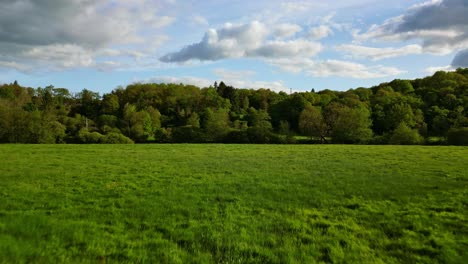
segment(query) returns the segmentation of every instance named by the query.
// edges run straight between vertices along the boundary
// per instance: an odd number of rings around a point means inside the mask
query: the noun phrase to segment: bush
[[[383,135],[375,135],[368,143],[368,144],[375,145],[382,145],[389,144],[390,138],[392,135],[388,133],[384,133]]]
[[[155,134],[155,140],[156,142],[165,143],[172,143],[172,128],[161,128],[157,130]]]
[[[204,136],[201,130],[201,129],[190,126],[182,126],[184,127],[179,127],[173,128],[172,133],[172,142],[175,143],[200,143],[204,141]]]
[[[414,145],[421,144],[424,142],[424,138],[419,134],[418,130],[414,129],[412,129],[404,123],[400,123],[400,125],[394,130],[392,135],[390,138],[389,142],[390,144],[399,145]]]
[[[231,130],[225,137],[225,138],[224,142],[227,143],[238,143],[236,144],[250,143],[248,134],[246,130]]]
[[[93,144],[100,143],[103,137],[103,135],[97,132],[90,132],[86,129],[81,129],[78,136],[80,142],[82,143]]]
[[[134,144],[133,140],[119,133],[112,132],[102,137],[100,142],[104,144]]]
[[[448,138],[448,144],[453,145],[468,145],[468,127],[463,127],[461,128],[453,128],[449,129],[447,136]]]
[[[251,127],[247,129],[247,131],[248,137],[250,142],[256,144],[265,144],[270,143],[271,134],[272,134],[269,130],[253,127]]]

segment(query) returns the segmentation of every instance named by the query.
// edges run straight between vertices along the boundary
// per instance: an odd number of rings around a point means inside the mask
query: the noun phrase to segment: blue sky
[[[405,79],[423,77],[437,70],[451,70],[457,67],[468,67],[468,0],[395,0],[390,2],[378,0],[306,1],[286,1],[268,0],[248,1],[130,0],[0,0],[0,83],[9,83],[18,80],[20,84],[33,87],[52,85],[77,92],[85,88],[102,93],[136,82],[169,82],[193,84],[203,87],[222,80],[228,84],[241,88],[269,88],[276,91],[323,89],[345,90],[362,86],[366,87],[396,78]]]

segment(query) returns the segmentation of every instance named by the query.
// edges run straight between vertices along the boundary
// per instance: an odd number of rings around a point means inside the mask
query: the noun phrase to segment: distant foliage
[[[468,144],[468,127],[463,127],[461,128],[451,128],[448,132],[448,143],[452,145],[463,145],[467,146]]]
[[[109,144],[131,144],[135,143],[129,138],[119,133],[112,132],[108,134],[103,136],[100,140],[100,143]]]
[[[389,141],[390,144],[399,145],[409,145],[422,144],[424,141],[424,139],[419,133],[416,129],[412,129],[407,125],[405,123],[401,123],[393,132]]]
[[[0,143],[145,143],[149,142],[170,143],[201,143],[205,142],[240,143],[305,143],[309,142],[326,143],[421,144],[428,139],[459,145],[466,145],[466,128],[468,124],[468,69],[459,69],[454,72],[438,72],[429,77],[413,80],[395,80],[369,88],[360,88],[343,91],[324,90],[289,94],[282,92],[277,93],[267,89],[237,89],[222,82],[204,88],[180,84],[143,84],[137,83],[118,88],[102,96],[86,89],[76,94],[70,93],[67,89],[50,86],[43,88],[23,87],[16,83],[0,85]]]

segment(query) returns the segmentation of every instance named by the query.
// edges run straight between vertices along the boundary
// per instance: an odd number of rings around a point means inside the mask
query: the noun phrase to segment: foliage
[[[468,145],[468,127],[463,127],[461,128],[451,128],[448,132],[448,143],[452,145]]]
[[[237,89],[222,82],[211,87],[200,88],[191,85],[175,84],[145,84],[135,83],[102,95],[85,89],[77,94],[70,93],[67,89],[50,86],[35,89],[21,86],[17,83],[0,85],[0,143],[67,143],[100,142],[96,133],[92,136],[80,134],[81,129],[104,135],[111,133],[121,134],[137,143],[156,142],[166,143],[195,142],[293,143],[295,135],[311,137],[310,142],[359,143],[387,143],[402,123],[426,138],[437,137],[446,138],[450,129],[468,126],[468,69],[459,69],[454,72],[438,72],[429,77],[413,80],[395,80],[369,88],[360,88],[342,91],[297,92],[289,95],[283,92],[277,93],[267,89]]]
[[[401,145],[407,145],[422,144],[424,141],[424,139],[419,133],[416,129],[411,129],[409,126],[402,122],[393,132],[390,138],[389,142],[390,144]]]
[[[229,119],[228,110],[223,108],[217,109],[206,108],[204,115],[205,116],[204,123],[204,127],[206,134],[210,141],[218,142],[223,140],[229,131]]]
[[[134,142],[129,138],[119,133],[114,132],[110,132],[112,133],[109,133],[100,138],[100,143],[109,144],[133,144]]]
[[[308,136],[313,137],[319,137],[322,142],[326,142],[327,130],[328,132],[327,126],[320,109],[311,105],[307,105],[301,113],[299,117],[299,128],[301,133]]]
[[[352,108],[345,105],[335,103],[328,106],[327,105],[325,118],[329,128],[331,136],[334,142],[341,143],[364,143],[370,140],[372,136],[370,113],[364,106],[360,106]]]

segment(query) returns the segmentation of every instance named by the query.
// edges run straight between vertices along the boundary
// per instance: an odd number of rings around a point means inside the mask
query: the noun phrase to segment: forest
[[[222,82],[201,88],[192,85],[176,84],[136,83],[121,87],[103,95],[86,89],[78,93],[71,93],[68,89],[51,86],[35,88],[23,87],[17,82],[0,85],[0,143],[106,143],[270,143],[274,144],[299,143],[400,144],[468,145],[468,68],[460,68],[452,72],[440,71],[431,76],[413,80],[395,80],[368,88],[362,87],[345,91],[323,90],[291,93],[275,92],[268,89],[237,89]]]

